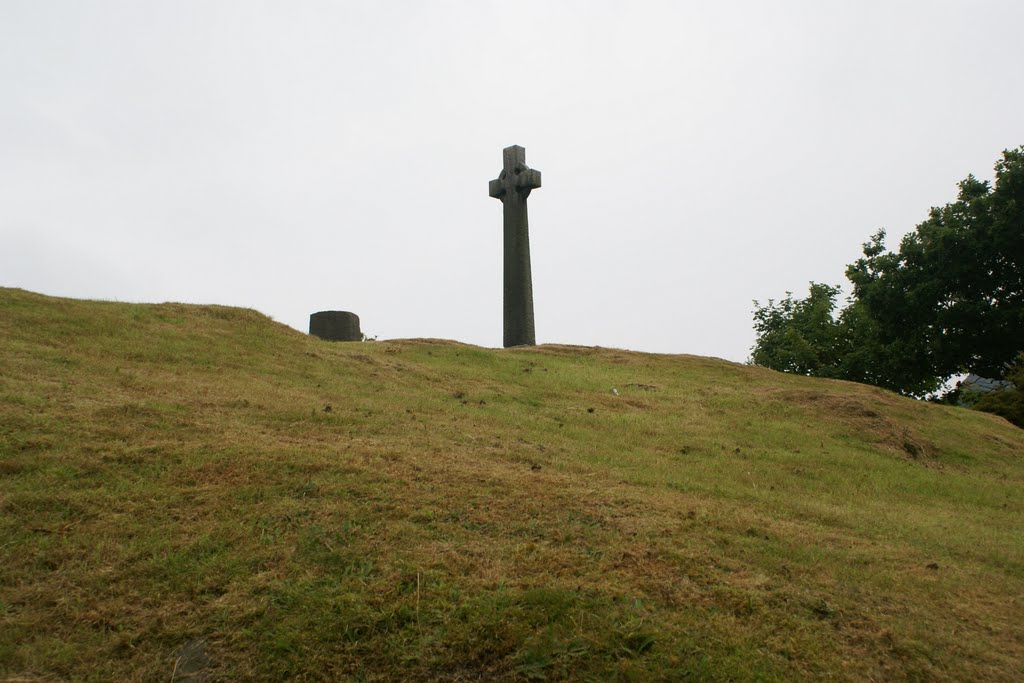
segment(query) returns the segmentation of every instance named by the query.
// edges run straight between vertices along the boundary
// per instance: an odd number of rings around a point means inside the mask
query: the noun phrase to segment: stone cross
[[[498,178],[489,182],[489,196],[502,200],[504,224],[504,288],[503,303],[504,325],[504,347],[535,345],[534,316],[527,211],[527,199],[532,189],[541,188],[541,173],[526,166],[524,147],[511,146],[503,149],[503,169]]]

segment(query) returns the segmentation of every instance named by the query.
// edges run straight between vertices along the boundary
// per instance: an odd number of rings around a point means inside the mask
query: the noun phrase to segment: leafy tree
[[[904,362],[911,364],[916,376],[946,377],[968,370],[987,377],[1000,377],[1024,344],[1024,147],[1005,151],[997,165],[995,186],[970,176],[960,183],[959,201],[931,210],[929,218],[902,239],[898,253],[884,253],[884,233],[877,233],[865,247],[865,256],[849,267],[846,274],[854,286],[853,298],[863,303],[878,324],[881,344],[904,343]]]
[[[886,252],[884,231],[877,232],[863,247],[863,256],[847,268],[846,274],[854,288],[847,307],[835,315],[838,288],[812,283],[808,299],[793,299],[791,294],[781,302],[762,307],[755,302],[754,323],[758,336],[750,360],[778,370],[861,381],[919,396],[935,390],[948,378],[963,371],[999,378],[1024,345],[1024,148],[1006,150],[996,166],[995,186],[970,176],[959,184],[958,201],[930,210],[929,218],[904,237],[897,252]]]
[[[794,299],[791,292],[777,304],[771,299],[763,308],[755,301],[754,325],[759,341],[752,351],[751,361],[755,364],[791,373],[820,376],[832,376],[839,359],[840,326],[834,315],[839,287],[811,282],[809,296],[805,299]]]

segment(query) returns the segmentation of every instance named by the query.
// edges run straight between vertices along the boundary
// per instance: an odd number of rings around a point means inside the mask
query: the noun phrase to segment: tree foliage
[[[957,201],[931,210],[928,218],[903,238],[896,253],[885,249],[885,231],[877,231],[863,247],[863,256],[847,268],[846,275],[853,287],[847,306],[837,313],[839,288],[812,282],[807,299],[787,298],[762,307],[755,301],[754,324],[758,337],[750,357],[753,363],[785,371],[865,382],[919,396],[938,389],[947,378],[969,371],[988,377],[1001,377],[1024,346],[1024,149],[1006,150],[996,165],[994,186],[971,175],[960,183]]]
[[[755,303],[754,326],[758,336],[758,343],[752,351],[752,363],[787,372],[807,375],[832,376],[838,361],[842,337],[840,325],[834,316],[839,287],[811,282],[809,296],[805,299],[794,299],[790,291],[785,298],[777,303],[770,299],[764,308]]]

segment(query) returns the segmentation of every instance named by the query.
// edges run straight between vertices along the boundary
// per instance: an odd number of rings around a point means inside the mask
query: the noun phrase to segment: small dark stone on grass
[[[591,407],[587,409],[587,412],[591,414],[595,412],[595,408]]]
[[[833,617],[836,612],[835,608],[831,605],[823,598],[821,598],[811,606],[811,611],[820,618],[825,619]]]
[[[174,667],[172,671],[171,680],[177,683],[205,683],[209,677],[206,671],[211,662],[206,648],[206,639],[202,638],[191,642],[182,647],[176,654]]]

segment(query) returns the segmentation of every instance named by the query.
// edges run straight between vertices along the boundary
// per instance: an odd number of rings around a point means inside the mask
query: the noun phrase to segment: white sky
[[[381,337],[440,337],[489,346],[502,344],[501,204],[487,195],[487,183],[499,173],[503,146],[521,144],[545,184],[529,197],[537,340],[708,355],[743,361],[753,341],[750,301],[806,293],[808,280],[845,284],[843,272],[872,232],[886,226],[891,244],[926,217],[928,207],[954,200],[957,182],[971,172],[988,179],[1002,149],[1024,144],[1024,2],[909,2],[613,2],[587,1],[341,2],[0,0],[0,284],[56,295],[126,301],[214,303],[252,307],[305,332],[312,311],[344,308],[360,315],[364,332]]]

